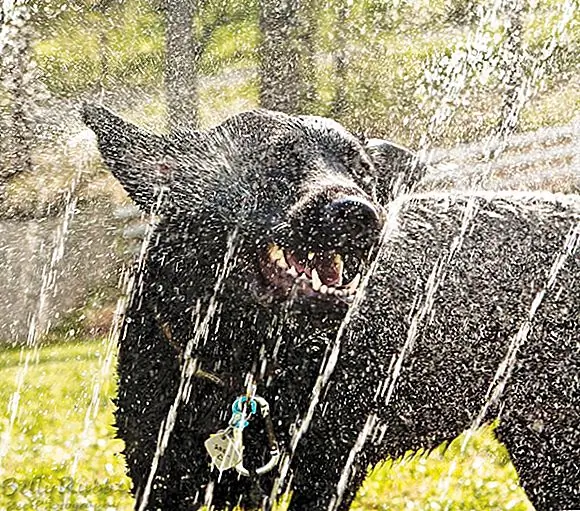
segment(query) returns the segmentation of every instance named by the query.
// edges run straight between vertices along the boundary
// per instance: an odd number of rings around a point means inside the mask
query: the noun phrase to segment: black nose
[[[294,229],[299,238],[300,245],[309,250],[343,250],[356,252],[367,249],[378,240],[382,223],[380,211],[372,202],[362,196],[350,195],[344,195],[329,200],[321,196],[312,202],[295,217]]]
[[[324,207],[323,217],[326,219],[327,226],[341,236],[349,236],[356,239],[369,236],[377,236],[380,229],[381,222],[379,213],[373,204],[364,198],[355,196],[345,196],[333,200]]]

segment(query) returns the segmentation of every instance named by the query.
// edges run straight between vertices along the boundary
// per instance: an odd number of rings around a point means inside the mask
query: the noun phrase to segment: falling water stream
[[[6,455],[10,445],[12,428],[17,417],[20,401],[20,395],[30,364],[38,357],[39,341],[42,335],[48,332],[51,325],[50,320],[45,321],[47,303],[56,284],[56,272],[63,257],[69,228],[75,214],[77,199],[75,192],[78,177],[83,167],[82,160],[77,167],[77,173],[73,178],[66,196],[65,208],[61,223],[57,227],[53,235],[53,246],[52,255],[43,268],[37,308],[30,318],[27,341],[21,349],[21,364],[16,377],[16,389],[11,398],[8,406],[10,417],[7,428],[3,432],[0,447],[0,467],[1,469],[2,458]]]

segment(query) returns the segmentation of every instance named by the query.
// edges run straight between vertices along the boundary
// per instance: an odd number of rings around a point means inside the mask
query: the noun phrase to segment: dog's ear
[[[148,211],[157,203],[161,190],[170,186],[176,162],[175,148],[163,137],[145,131],[123,120],[104,107],[87,104],[83,106],[82,115],[83,121],[96,135],[99,149],[104,161],[132,199],[144,210]]]
[[[387,140],[379,139],[368,139],[365,149],[373,161],[377,172],[377,196],[383,202],[388,202],[399,195],[411,192],[426,173],[427,167],[413,151]]]

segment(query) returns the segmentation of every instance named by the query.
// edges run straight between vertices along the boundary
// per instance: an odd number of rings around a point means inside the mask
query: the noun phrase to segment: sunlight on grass
[[[0,451],[0,510],[86,509],[127,510],[132,509],[132,499],[129,493],[130,483],[125,473],[121,441],[114,436],[112,397],[115,391],[114,365],[108,357],[112,347],[105,342],[91,342],[80,344],[63,344],[44,347],[37,351],[14,349],[0,350],[0,409],[6,412],[17,388],[17,381],[23,377],[18,411],[6,451]],[[354,510],[486,510],[495,509],[523,511],[532,509],[518,485],[516,475],[504,448],[495,441],[491,428],[486,428],[473,438],[465,453],[461,454],[461,437],[450,444],[448,448],[440,447],[428,456],[411,454],[402,461],[384,463],[372,471],[353,506]],[[4,448],[9,425],[9,414],[3,413],[0,420],[0,446]],[[98,404],[91,415],[91,400],[98,396]],[[285,509],[286,505],[280,504],[278,511]],[[75,472],[75,456],[78,462]]]
[[[47,509],[55,504],[63,505],[66,498],[71,509],[131,509],[131,500],[128,494],[130,484],[124,473],[124,463],[121,456],[122,442],[114,438],[112,406],[110,398],[114,393],[114,380],[111,369],[101,377],[100,370],[106,354],[106,344],[92,342],[87,344],[50,346],[42,349],[36,354],[14,350],[0,351],[0,408],[5,411],[17,388],[17,380],[23,378],[17,417],[11,432],[9,445],[5,457],[0,460],[0,509],[25,509],[34,510]],[[94,417],[87,415],[94,390],[100,390],[100,400]],[[6,435],[9,424],[6,416],[2,413],[2,435]],[[32,356],[26,371],[24,363],[27,354]],[[78,469],[73,471],[75,457],[78,457]]]
[[[522,489],[517,485],[517,475],[505,448],[496,441],[491,427],[485,427],[469,442],[463,455],[460,448],[464,439],[463,435],[456,439],[448,446],[441,446],[428,455],[409,453],[403,461],[388,461],[375,468],[365,482],[352,509],[353,511],[382,510],[486,510],[502,510],[529,511],[533,509]]]

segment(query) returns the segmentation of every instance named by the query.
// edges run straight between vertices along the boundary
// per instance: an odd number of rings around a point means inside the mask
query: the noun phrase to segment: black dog
[[[208,133],[184,132],[168,138],[145,133],[101,108],[86,108],[84,121],[95,131],[104,160],[137,204],[161,217],[139,269],[120,344],[117,424],[124,443],[138,509],[196,509],[206,501],[221,509],[240,503],[247,508],[268,508],[280,493],[292,488],[291,510],[348,509],[369,465],[411,449],[430,448],[500,414],[499,436],[507,444],[529,497],[539,510],[580,507],[579,264],[577,255],[579,210],[578,199],[547,196],[426,195],[393,199],[419,179],[425,170],[407,150],[386,142],[361,143],[333,121],[258,111],[237,115]],[[214,464],[237,465],[220,473],[212,464],[203,444],[230,423],[229,429],[212,439]],[[230,453],[243,450],[243,459]],[[220,457],[219,448],[231,449]]]

